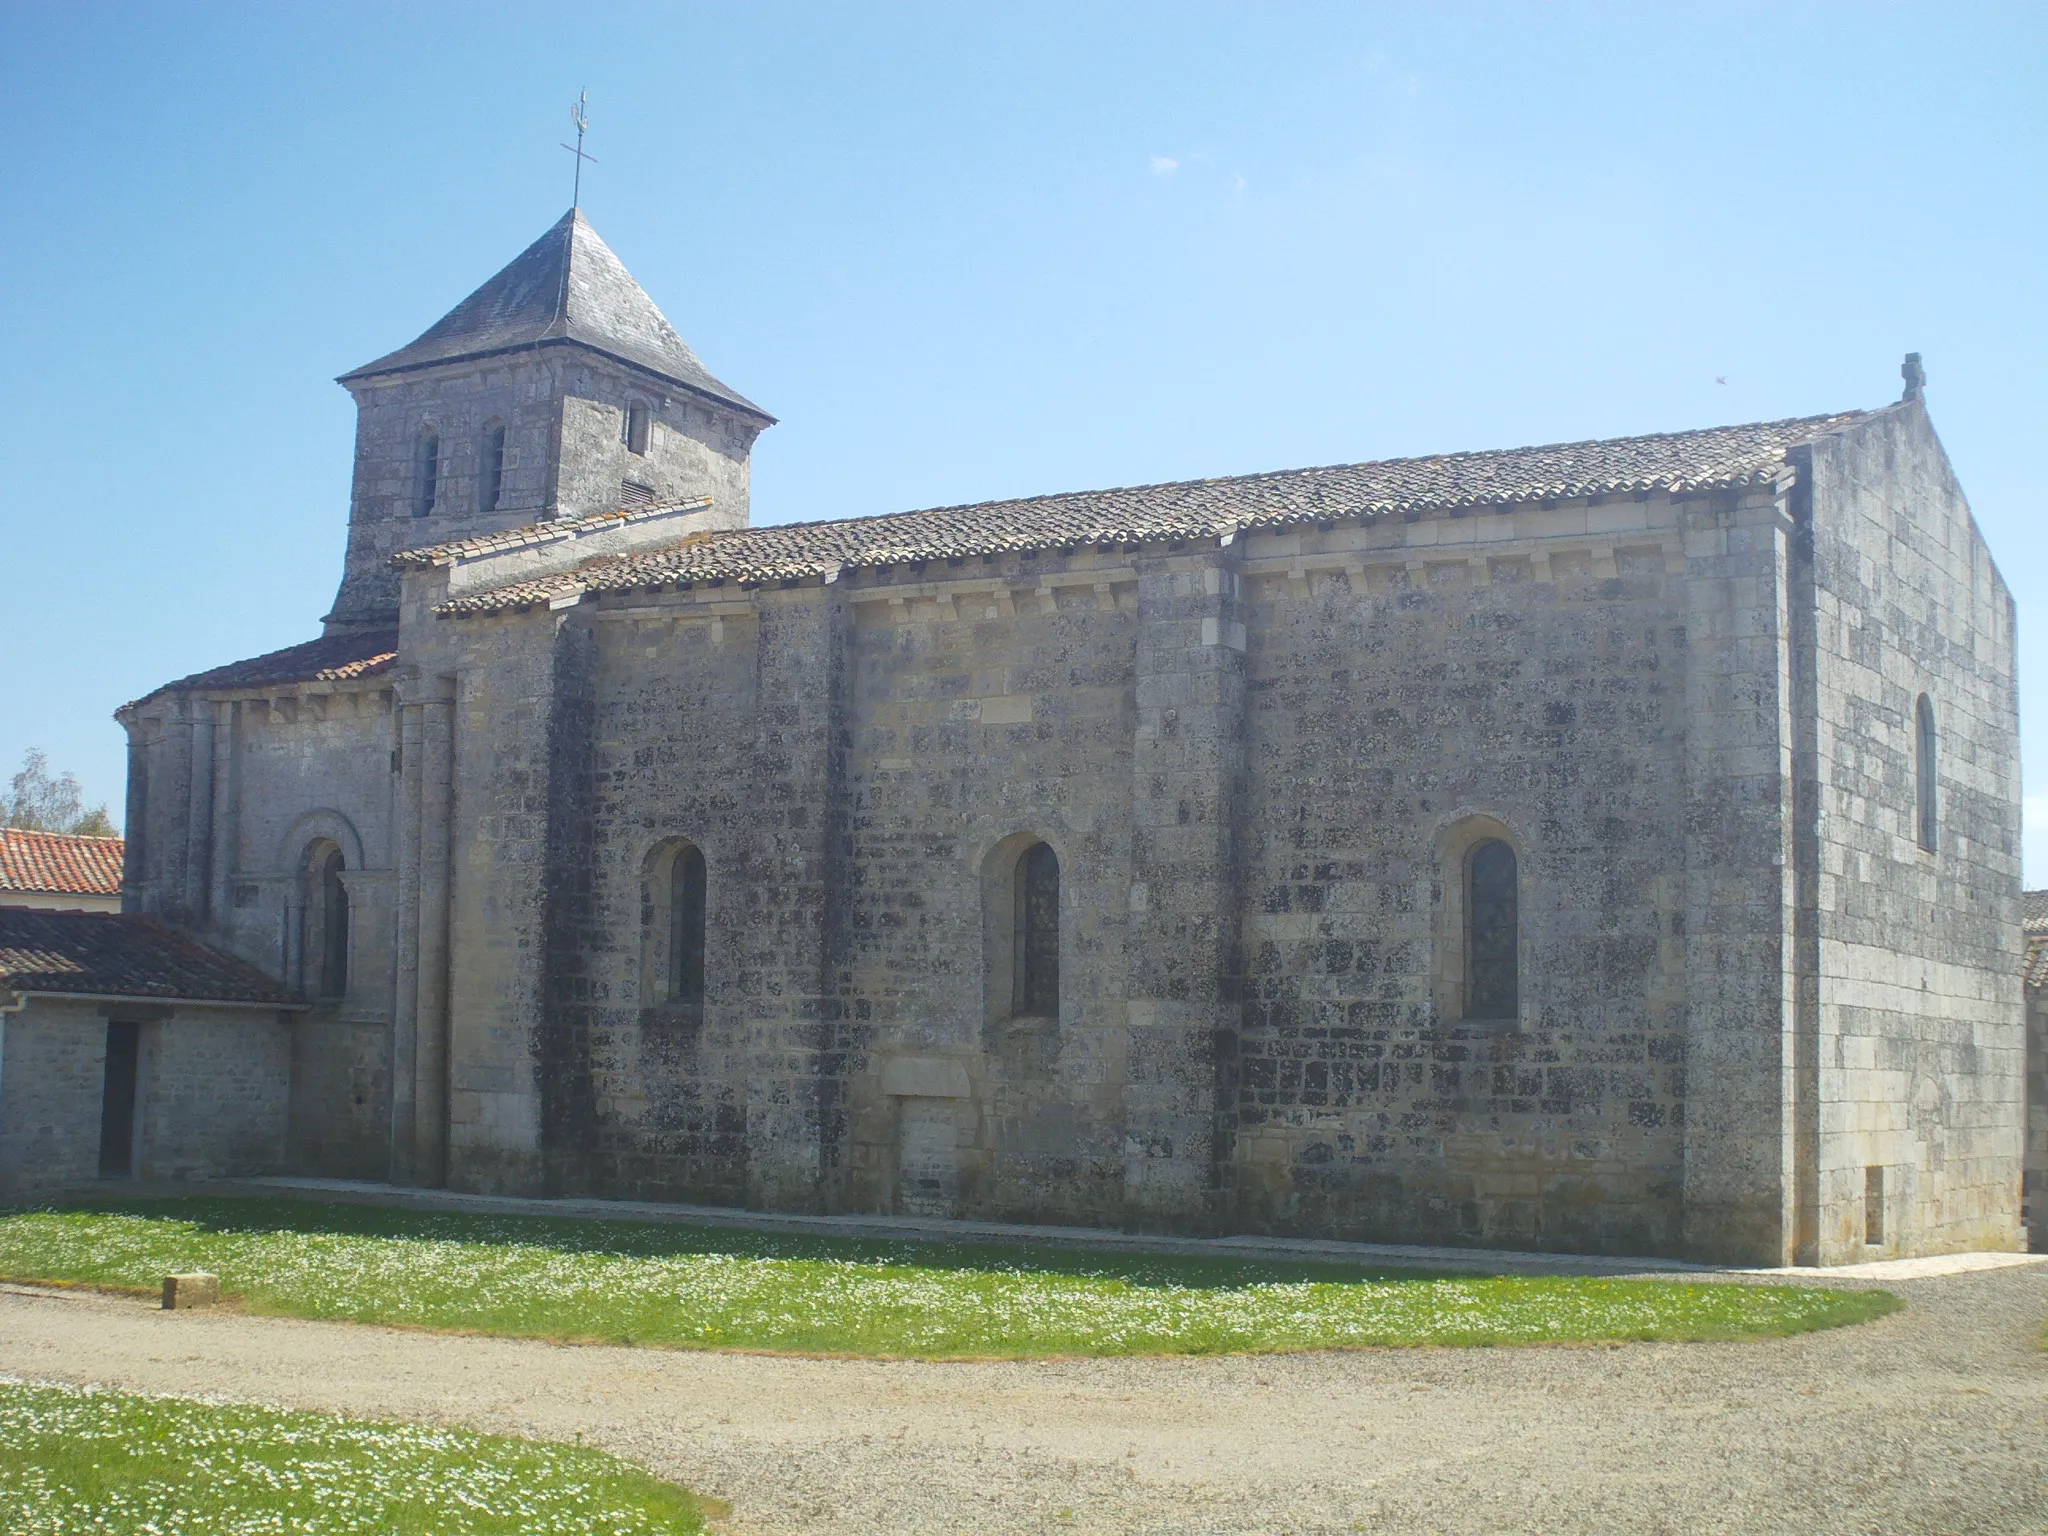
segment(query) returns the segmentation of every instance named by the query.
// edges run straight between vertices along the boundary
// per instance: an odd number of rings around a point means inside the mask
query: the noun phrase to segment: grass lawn
[[[199,1199],[139,1202],[86,1209],[0,1211],[0,1277],[151,1288],[170,1270],[210,1269],[250,1312],[572,1340],[917,1358],[1226,1353],[1385,1345],[1499,1345],[1621,1340],[1714,1340],[1794,1333],[1868,1320],[1900,1305],[1889,1293],[1789,1286],[1443,1274],[1386,1269],[772,1235],[666,1224],[431,1213],[282,1199]]]
[[[702,1530],[691,1495],[603,1452],[444,1429],[99,1390],[0,1382],[0,1531],[19,1536],[152,1532],[162,1536],[343,1536],[459,1536],[605,1533],[609,1536],[680,1536]]]

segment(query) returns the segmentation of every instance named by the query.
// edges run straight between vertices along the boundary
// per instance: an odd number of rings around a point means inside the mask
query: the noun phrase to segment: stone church
[[[581,1194],[764,1208],[1636,1253],[1779,1265],[2018,1245],[2025,1089],[2014,608],[1930,423],[1913,357],[1903,400],[1874,409],[1635,438],[1323,467],[765,527],[749,525],[749,453],[773,416],[710,373],[577,211],[414,341],[342,377],[360,412],[345,568],[321,637],[168,684],[118,712],[130,739],[127,905],[271,977],[298,1001],[264,1020],[273,1067],[223,1078],[213,1106],[277,1128],[227,1172],[282,1170],[482,1191]],[[159,1060],[178,1072],[173,1018]]]

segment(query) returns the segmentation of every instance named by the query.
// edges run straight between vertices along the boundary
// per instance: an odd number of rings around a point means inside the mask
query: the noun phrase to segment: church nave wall
[[[1591,551],[1582,540],[1510,540],[1508,517],[1478,513],[1481,543],[1302,568],[1251,543],[1250,815],[1247,842],[1244,1023],[1237,1072],[1236,1220],[1253,1229],[1366,1239],[1666,1253],[1676,1247],[1685,1090],[1679,815],[1685,629],[1675,598],[1670,505],[1625,502],[1606,512],[1622,526]],[[1509,843],[1518,874],[1517,993],[1510,1016],[1466,1016],[1463,905],[1470,854],[1483,840]]]

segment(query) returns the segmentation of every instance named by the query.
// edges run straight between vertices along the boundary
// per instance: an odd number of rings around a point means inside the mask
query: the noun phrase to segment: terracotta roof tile
[[[126,841],[118,837],[88,837],[21,829],[0,829],[0,890],[116,897],[121,893]]]
[[[2022,918],[2024,930],[2030,934],[2048,934],[2048,889],[2022,892]]]
[[[256,969],[143,915],[0,908],[0,987],[10,991],[291,1005],[299,1001],[291,992]]]
[[[258,688],[304,682],[357,680],[388,672],[397,660],[398,634],[395,628],[329,636],[197,673],[161,686],[145,697],[172,690],[229,690]]]
[[[1865,419],[1869,413],[1853,412],[1670,434],[1353,464],[936,508],[869,518],[760,527],[712,535],[679,547],[597,559],[575,570],[466,594],[436,609],[442,616],[462,616],[574,599],[585,593],[708,582],[758,583],[835,576],[841,571],[1011,551],[1213,537],[1306,523],[1632,493],[1683,493],[1767,483],[1781,471],[1789,448]]]

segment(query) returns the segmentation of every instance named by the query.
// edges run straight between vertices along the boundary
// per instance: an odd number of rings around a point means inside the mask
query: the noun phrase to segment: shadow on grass
[[[0,1218],[29,1211],[90,1212],[182,1221],[221,1235],[293,1234],[354,1236],[532,1248],[563,1253],[632,1258],[703,1256],[855,1263],[959,1272],[1037,1274],[1120,1281],[1130,1286],[1230,1290],[1259,1285],[1493,1278],[1495,1271],[1081,1251],[1051,1245],[927,1242],[773,1233],[708,1226],[618,1219],[419,1211],[359,1203],[264,1197],[175,1197],[73,1201],[34,1207],[0,1207]]]

